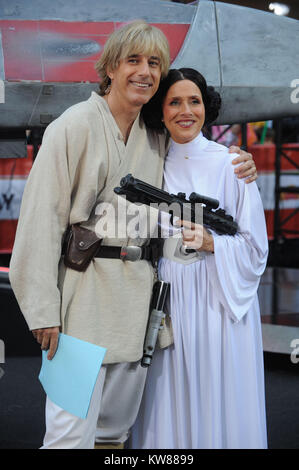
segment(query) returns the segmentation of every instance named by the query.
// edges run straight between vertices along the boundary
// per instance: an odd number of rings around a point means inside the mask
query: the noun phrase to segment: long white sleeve
[[[41,148],[31,171],[24,191],[16,236],[10,266],[10,281],[17,300],[30,329],[49,327],[60,325],[60,293],[57,285],[59,260],[61,255],[61,239],[68,223],[70,207],[70,185],[66,152],[66,139],[63,131],[54,124],[46,131]]]
[[[235,236],[221,235],[214,234],[214,254],[209,254],[206,259],[209,272],[213,277],[213,289],[215,295],[234,321],[239,321],[249,309],[253,301],[258,288],[260,278],[266,266],[268,251],[268,244],[264,212],[258,189],[255,183],[247,184],[235,177],[231,168],[227,167],[226,172],[227,184],[226,182],[225,207],[227,212],[233,215],[239,226],[239,231]]]

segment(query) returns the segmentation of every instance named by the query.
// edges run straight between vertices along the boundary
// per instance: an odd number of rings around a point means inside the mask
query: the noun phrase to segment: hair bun
[[[209,125],[215,121],[217,119],[221,105],[222,102],[220,94],[217,92],[213,86],[208,86],[207,89],[207,97],[209,104],[209,112],[207,117],[206,115],[206,124]]]

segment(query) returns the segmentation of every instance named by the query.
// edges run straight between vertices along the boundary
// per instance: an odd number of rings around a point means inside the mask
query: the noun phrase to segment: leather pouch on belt
[[[75,224],[70,226],[66,234],[64,245],[64,262],[65,266],[78,271],[85,271],[99,248],[102,240],[98,238],[95,232],[82,227],[77,224]]]

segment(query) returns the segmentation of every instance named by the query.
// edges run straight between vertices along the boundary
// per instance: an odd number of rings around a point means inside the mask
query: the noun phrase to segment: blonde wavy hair
[[[161,78],[166,78],[170,64],[169,44],[165,36],[162,31],[155,27],[150,25],[143,20],[136,20],[118,29],[111,34],[105,44],[104,49],[100,58],[95,64],[95,68],[100,78],[100,88],[99,93],[101,96],[105,95],[107,89],[109,89],[110,79],[107,74],[108,69],[112,72],[118,67],[120,60],[128,57],[134,54],[141,54],[149,56],[157,55],[160,58]]]

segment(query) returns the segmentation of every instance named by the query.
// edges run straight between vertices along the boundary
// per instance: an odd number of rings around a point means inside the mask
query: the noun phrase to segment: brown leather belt
[[[120,259],[124,261],[131,261],[146,260],[150,261],[152,258],[152,251],[151,246],[141,246],[143,247],[135,246],[122,246],[124,247],[116,246],[103,246],[101,245],[97,252],[94,256],[101,258],[107,258]]]

